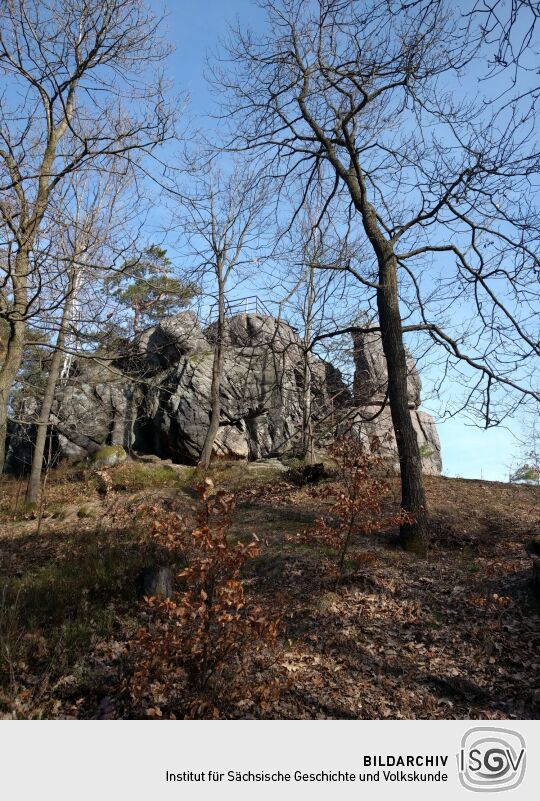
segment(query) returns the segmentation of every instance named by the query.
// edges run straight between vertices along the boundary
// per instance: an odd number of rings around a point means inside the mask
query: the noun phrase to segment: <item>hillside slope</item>
[[[426,478],[432,524],[432,548],[426,561],[400,551],[393,531],[355,539],[343,581],[337,589],[328,569],[330,556],[324,548],[307,544],[301,535],[327,508],[333,481],[302,488],[270,470],[249,470],[237,463],[221,465],[212,472],[216,484],[236,494],[233,536],[247,542],[256,533],[261,553],[247,564],[244,572],[246,596],[268,615],[282,618],[275,661],[268,669],[280,692],[261,707],[253,701],[221,698],[219,714],[224,717],[307,718],[536,718],[539,711],[540,618],[538,604],[530,589],[531,562],[523,545],[540,524],[540,488],[439,477]],[[147,517],[140,518],[140,506],[151,505],[153,518],[174,513],[193,524],[196,499],[193,470],[129,463],[108,471],[110,490],[105,500],[100,478],[71,468],[51,475],[46,510],[38,536],[36,515],[21,513],[21,485],[12,478],[0,483],[0,711],[3,717],[112,718],[143,717],[158,706],[163,717],[187,715],[172,685],[155,700],[150,688],[142,701],[135,702],[126,690],[133,672],[132,639],[148,621],[148,607],[136,598],[134,578],[155,552]]]

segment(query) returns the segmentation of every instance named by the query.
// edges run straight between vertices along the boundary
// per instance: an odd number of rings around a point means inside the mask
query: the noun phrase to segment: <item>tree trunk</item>
[[[407,395],[407,366],[398,299],[396,262],[392,254],[379,268],[379,288],[377,294],[377,301],[383,349],[386,358],[388,378],[388,397],[399,456],[402,494],[401,508],[412,516],[412,521],[402,523],[400,530],[400,539],[403,549],[425,555],[427,551],[428,541],[426,513],[426,500],[423,481],[422,462],[416,432],[413,426]]]
[[[20,244],[15,260],[12,278],[13,292],[13,311],[10,321],[11,330],[5,359],[0,369],[0,475],[4,471],[7,431],[8,404],[10,394],[23,358],[24,341],[28,300],[29,254],[32,248],[48,204],[51,192],[53,168],[59,142],[69,128],[73,114],[77,79],[71,83],[63,110],[63,114],[57,124],[49,128],[48,137],[42,161],[37,176],[37,193],[32,213],[28,216],[28,204],[18,166],[11,170],[14,187],[20,203],[20,215],[16,239]],[[52,100],[49,108],[52,116]]]
[[[428,547],[427,506],[423,480],[422,463],[417,436],[413,425],[407,397],[407,378],[408,372],[399,305],[397,267],[392,243],[385,238],[378,225],[375,212],[364,196],[362,204],[362,215],[364,227],[376,254],[378,265],[377,303],[383,350],[386,359],[388,379],[388,397],[399,457],[402,495],[401,506],[404,512],[410,514],[412,521],[402,523],[400,530],[400,542],[405,550],[425,555]]]
[[[11,322],[11,330],[6,350],[4,361],[0,370],[0,474],[2,473],[5,464],[7,433],[8,407],[10,394],[22,361],[23,354],[25,325],[24,321]]]
[[[302,409],[303,416],[302,427],[302,448],[301,455],[304,460],[308,460],[311,465],[313,462],[313,443],[312,420],[312,404],[311,381],[311,366],[309,360],[309,353],[306,349],[304,353],[303,388]]]
[[[220,391],[223,366],[223,340],[225,317],[225,288],[222,278],[218,274],[218,320],[212,372],[211,395],[211,412],[210,421],[198,466],[206,471],[210,464],[213,449],[220,422],[221,408]]]
[[[135,336],[139,333],[139,325],[140,313],[140,309],[138,304],[136,304],[134,310],[133,328],[133,332]]]
[[[55,392],[61,369],[64,356],[63,350],[67,325],[69,321],[74,301],[74,288],[75,276],[73,273],[70,278],[70,284],[63,311],[60,327],[54,349],[37,425],[36,441],[33,454],[31,471],[26,494],[26,504],[38,504],[40,499],[41,485],[41,478],[48,426]]]
[[[27,310],[28,249],[21,249],[17,254],[15,261],[13,277],[13,312],[9,321],[10,329],[4,360],[0,368],[0,476],[4,470],[6,450],[8,409],[10,393],[15,382],[23,357],[25,332],[26,328],[25,317]]]
[[[313,446],[312,413],[312,375],[310,357],[310,350],[312,330],[314,298],[315,294],[314,273],[314,268],[310,267],[308,280],[306,300],[306,307],[303,356],[304,360],[303,369],[303,387],[302,410],[303,415],[302,428],[302,456],[304,459],[309,458],[309,463],[313,464]]]

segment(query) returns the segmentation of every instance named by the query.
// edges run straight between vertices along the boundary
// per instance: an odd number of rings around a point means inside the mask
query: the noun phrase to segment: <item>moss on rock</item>
[[[120,463],[126,460],[127,454],[123,447],[118,445],[103,446],[91,456],[91,461],[94,467],[112,466]]]
[[[89,518],[95,518],[96,514],[95,510],[88,506],[82,506],[77,513],[77,517],[82,519]]]

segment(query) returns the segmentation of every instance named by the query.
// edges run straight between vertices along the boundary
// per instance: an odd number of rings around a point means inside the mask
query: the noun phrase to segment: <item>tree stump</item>
[[[167,598],[171,598],[174,590],[173,581],[173,573],[170,567],[162,566],[147,566],[141,570],[136,579],[136,586],[138,598],[142,598],[146,596]]]
[[[533,557],[532,570],[532,579],[533,589],[538,599],[540,599],[540,557]]]

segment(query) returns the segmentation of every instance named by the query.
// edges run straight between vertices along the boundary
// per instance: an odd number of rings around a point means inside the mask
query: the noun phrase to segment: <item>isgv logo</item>
[[[474,727],[466,732],[461,741],[461,749],[457,756],[460,783],[468,790],[482,792],[493,792],[510,790],[518,786],[523,780],[526,767],[526,745],[522,734],[512,730],[492,727]]]

